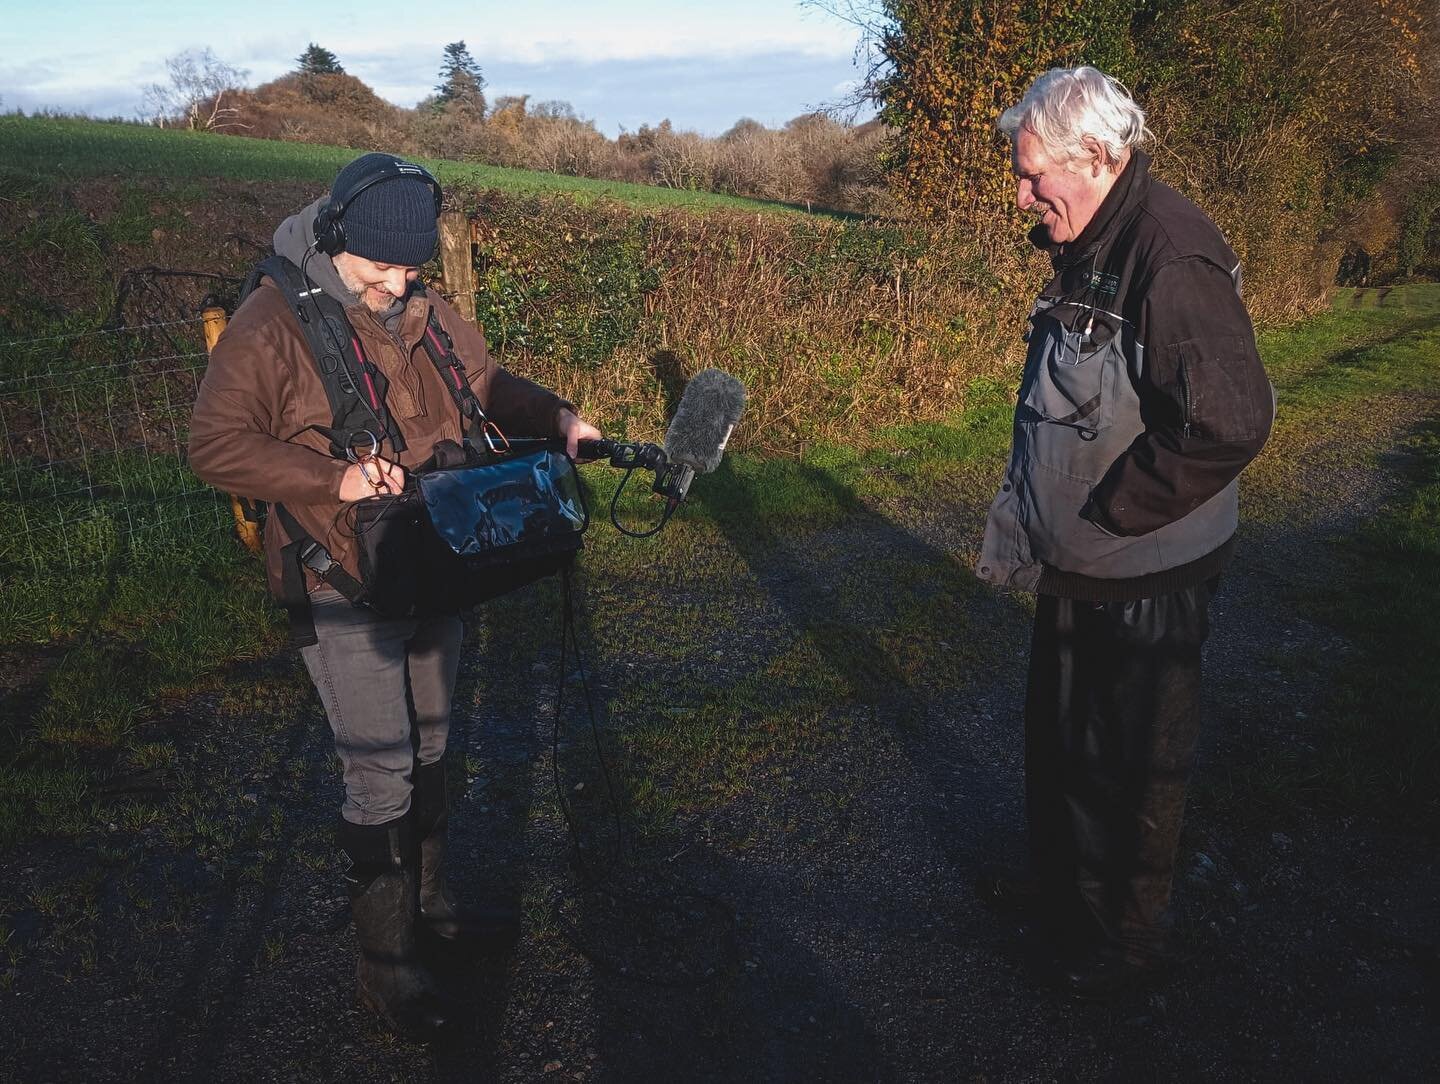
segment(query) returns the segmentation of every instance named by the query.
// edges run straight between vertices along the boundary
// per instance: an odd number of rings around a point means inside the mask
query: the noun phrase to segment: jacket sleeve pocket
[[[1253,441],[1269,428],[1272,400],[1272,391],[1251,339],[1244,336],[1217,336],[1184,340],[1170,346],[1172,366],[1178,377],[1185,435],[1224,443]]]

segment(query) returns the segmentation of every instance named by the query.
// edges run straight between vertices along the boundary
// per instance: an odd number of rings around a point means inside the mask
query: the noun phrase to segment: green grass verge
[[[169,708],[214,685],[219,675],[239,661],[274,655],[284,640],[283,624],[264,597],[257,562],[228,543],[217,544],[216,516],[176,525],[158,524],[128,539],[113,532],[101,536],[89,558],[78,564],[58,545],[43,567],[10,565],[0,611],[0,646],[16,658],[26,658],[38,646],[61,654],[32,677],[30,686],[11,693],[17,710],[0,725],[0,845],[36,835],[77,835],[112,815],[99,795],[110,781],[161,767],[151,727]]]
[[[1440,321],[1440,284],[1415,284],[1384,290],[1340,290],[1331,311],[1291,328],[1273,330],[1259,336],[1262,356],[1280,399],[1282,425],[1290,415],[1335,401],[1427,386],[1434,371],[1436,331]]]
[[[1325,733],[1314,764],[1292,764],[1293,776],[1312,799],[1341,810],[1368,809],[1433,833],[1440,832],[1440,665],[1440,573],[1440,418],[1433,418],[1407,439],[1402,449],[1411,457],[1409,486],[1342,546],[1341,575],[1312,601],[1315,613],[1344,634],[1354,648],[1331,675],[1332,695],[1324,710]]]
[[[21,185],[27,175],[73,179],[102,176],[161,175],[170,178],[222,177],[249,181],[301,181],[328,184],[342,166],[363,152],[357,149],[156,128],[139,125],[84,120],[22,117],[0,116],[0,167],[10,174],[8,186]],[[640,206],[675,206],[699,210],[732,209],[766,213],[805,214],[803,210],[785,205],[716,194],[590,179],[440,159],[418,159],[446,186],[529,194],[563,193],[582,201],[606,198]]]

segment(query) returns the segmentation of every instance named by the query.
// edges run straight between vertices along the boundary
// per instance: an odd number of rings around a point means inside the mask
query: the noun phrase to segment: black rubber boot
[[[444,871],[448,826],[448,804],[446,782],[446,757],[429,764],[416,764],[412,779],[412,815],[414,819],[420,870],[419,911],[424,929],[433,936],[449,943],[512,940],[520,933],[519,913],[505,908],[475,908],[462,905],[450,890]]]
[[[417,875],[413,843],[408,837],[408,816],[381,825],[363,826],[340,820],[339,840],[351,863],[345,875],[360,952],[357,968],[357,996],[361,1003],[377,1013],[387,1025],[402,1036],[425,1043],[444,1035],[453,1017],[449,1007],[416,953]]]

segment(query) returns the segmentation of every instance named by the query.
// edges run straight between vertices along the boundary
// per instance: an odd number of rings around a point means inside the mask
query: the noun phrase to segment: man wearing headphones
[[[362,578],[351,512],[360,499],[403,491],[407,471],[426,461],[438,441],[462,442],[467,424],[441,369],[422,349],[424,337],[448,338],[485,416],[508,435],[562,436],[572,457],[578,441],[602,436],[569,402],[491,362],[482,333],[418,282],[418,270],[435,252],[441,187],[424,169],[390,155],[371,152],[342,168],[329,194],[279,225],[273,244],[301,289],[289,292],[269,276],[245,298],[213,351],[193,412],[188,461],[198,477],[225,491],[276,505],[265,526],[268,585],[296,616],[304,661],[324,704],[343,769],[345,794],[338,831],[359,946],[358,994],[392,1029],[423,1040],[441,1033],[453,1016],[418,954],[428,941],[440,946],[493,929],[495,919],[460,907],[446,886],[443,870],[447,818],[444,757],[462,633],[461,619],[452,615],[389,619],[353,603],[329,584],[335,577],[312,557],[295,562],[296,539],[317,542],[315,550],[354,580]],[[324,374],[343,365],[376,421],[342,457],[333,442],[334,386]],[[318,358],[302,321],[321,321],[346,348]],[[305,298],[322,292],[343,307],[344,319],[323,317]]]

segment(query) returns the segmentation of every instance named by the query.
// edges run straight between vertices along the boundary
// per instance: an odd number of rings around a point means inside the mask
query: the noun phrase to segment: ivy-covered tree
[[[334,53],[312,41],[297,59],[298,73],[304,75],[327,75],[344,74],[344,70]]]
[[[1221,224],[1244,260],[1259,273],[1314,258],[1319,238],[1354,214],[1396,170],[1425,157],[1415,153],[1417,142],[1440,108],[1434,0],[1230,0],[1220,7],[1207,0],[806,0],[859,26],[868,50],[869,67],[859,95],[877,105],[890,133],[886,156],[888,185],[916,212],[959,217],[980,232],[1015,217],[1007,143],[994,129],[996,118],[1047,68],[1091,64],[1121,79],[1146,106],[1159,173],[1201,202]]]
[[[486,102],[483,92],[486,83],[479,67],[463,40],[446,45],[440,75],[440,81],[435,88],[434,107],[439,110],[473,115],[477,118],[484,117]]]
[[[874,60],[866,90],[894,134],[887,160],[893,189],[915,209],[990,221],[1007,202],[1010,185],[1008,146],[995,130],[996,115],[1018,99],[1035,76],[1051,67],[1092,64],[1129,83],[1139,74],[1132,27],[1153,4],[1152,0],[883,0],[852,5],[847,12],[870,33]]]

